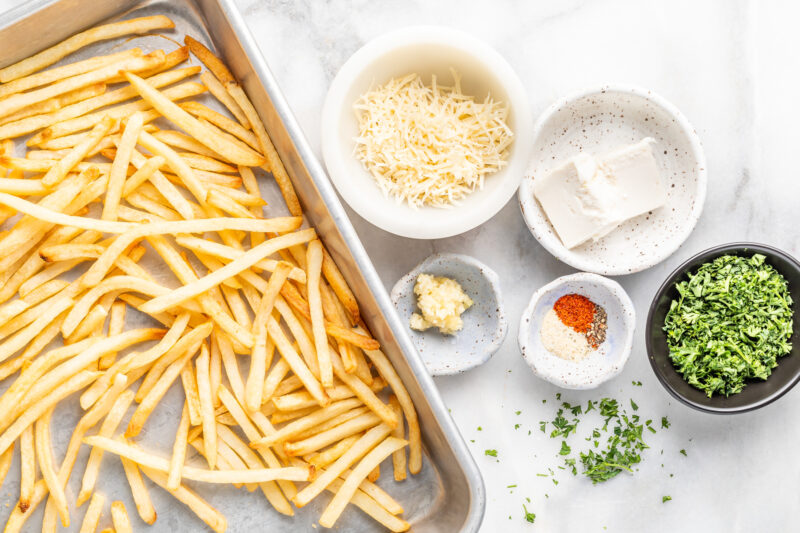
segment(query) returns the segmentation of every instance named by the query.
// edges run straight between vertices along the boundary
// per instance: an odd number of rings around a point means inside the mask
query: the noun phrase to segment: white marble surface
[[[427,242],[402,239],[378,230],[352,214],[352,219],[387,288],[415,264],[436,250],[471,254],[495,269],[503,281],[510,327],[505,345],[487,365],[461,375],[436,381],[483,474],[488,498],[483,531],[613,531],[794,532],[800,503],[800,467],[795,446],[800,439],[800,394],[796,391],[758,412],[729,417],[700,414],[674,402],[658,384],[646,360],[641,330],[649,302],[661,280],[685,257],[712,244],[736,240],[768,242],[800,255],[800,235],[796,227],[800,182],[793,167],[798,141],[797,83],[800,79],[798,18],[800,5],[786,1],[689,0],[666,2],[634,0],[580,1],[387,1],[237,0],[255,36],[313,146],[319,154],[319,117],[325,93],[339,66],[366,40],[398,27],[413,24],[443,24],[469,31],[489,42],[506,57],[528,87],[535,114],[564,92],[606,82],[626,82],[654,89],[679,107],[695,125],[706,149],[710,171],[707,207],[693,235],[675,255],[648,271],[617,279],[630,294],[639,313],[639,329],[630,361],[621,376],[595,391],[564,394],[564,400],[584,401],[611,395],[626,403],[633,396],[645,417],[668,416],[673,426],[646,439],[651,446],[635,476],[622,475],[600,487],[556,469],[559,485],[536,474],[558,466],[557,445],[538,431],[538,421],[553,419],[556,388],[532,376],[516,347],[517,320],[530,295],[543,284],[573,270],[550,256],[528,233],[514,200],[487,224],[460,237]],[[528,496],[537,518],[534,527],[522,521],[522,504]],[[486,448],[497,448],[499,461],[483,455]],[[17,3],[13,0],[0,0],[0,11]],[[177,532],[182,523],[168,518]],[[672,495],[672,502],[662,503],[662,495]]]
[[[555,388],[531,375],[516,346],[517,319],[535,288],[573,270],[557,261],[532,239],[514,201],[482,227],[456,238],[423,242],[393,237],[351,214],[353,221],[387,288],[419,261],[437,250],[471,254],[495,269],[502,279],[511,330],[503,347],[488,364],[465,374],[436,380],[456,422],[480,466],[486,484],[488,500],[483,531],[614,531],[778,532],[795,530],[800,500],[800,466],[795,449],[800,435],[800,394],[796,391],[758,412],[730,417],[704,415],[674,402],[659,385],[646,359],[642,329],[649,302],[661,281],[683,258],[710,245],[735,240],[757,240],[800,254],[800,233],[796,230],[800,182],[793,167],[800,107],[796,95],[800,66],[795,57],[800,40],[795,24],[800,11],[795,3],[694,0],[666,2],[631,0],[588,1],[494,1],[392,2],[385,0],[336,2],[238,0],[248,22],[311,143],[319,151],[319,117],[326,90],[340,65],[368,39],[407,24],[442,24],[466,30],[486,40],[504,55],[527,85],[535,114],[563,93],[606,82],[624,82],[651,88],[678,106],[694,124],[706,148],[709,168],[709,193],[705,211],[694,233],[681,249],[662,264],[639,274],[617,278],[634,300],[639,316],[634,351],[622,375],[595,391],[563,395],[581,401],[610,394],[625,402],[633,396],[646,416],[668,416],[673,426],[646,439],[651,445],[636,476],[621,476],[600,487],[557,470],[558,486],[536,474],[562,463],[556,456],[558,445],[538,431],[538,420],[552,419]],[[522,520],[522,504],[527,496],[538,519],[533,527]],[[483,455],[486,448],[498,449],[499,462]],[[673,501],[662,503],[662,495],[672,495]],[[631,386],[633,380],[642,380],[642,388]]]

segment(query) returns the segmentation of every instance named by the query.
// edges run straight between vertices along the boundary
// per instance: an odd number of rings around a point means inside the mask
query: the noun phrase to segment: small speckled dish
[[[693,127],[677,108],[653,92],[635,87],[603,86],[567,96],[558,100],[543,113],[536,123],[531,161],[518,193],[522,214],[532,234],[551,253],[562,261],[578,269],[605,275],[622,275],[640,271],[659,263],[677,250],[690,234],[701,214],[706,194],[707,181],[705,155],[699,139]],[[567,249],[556,234],[541,206],[533,196],[533,184],[537,176],[544,176],[565,161],[580,153],[602,154],[627,144],[638,142],[646,136],[656,140],[653,152],[666,184],[668,196],[667,203],[658,209],[626,221],[608,235],[595,242],[590,241],[572,249]]]
[[[453,375],[486,363],[502,344],[507,332],[507,326],[498,276],[491,268],[472,257],[460,254],[438,253],[427,258],[399,280],[392,289],[391,298],[402,319],[407,324],[412,314],[418,310],[413,289],[419,274],[423,273],[451,278],[458,282],[474,304],[461,315],[464,325],[462,330],[453,335],[442,335],[436,327],[423,332],[409,329],[409,334],[431,375]]]
[[[635,312],[633,304],[625,291],[617,282],[595,274],[587,273],[578,273],[559,278],[537,290],[533,295],[521,318],[518,339],[519,346],[523,357],[535,375],[562,388],[579,390],[595,388],[619,374],[627,361],[631,351],[635,324]],[[544,316],[561,296],[573,293],[583,295],[607,310],[607,339],[583,360],[575,362],[562,359],[548,351],[542,344],[540,330]]]

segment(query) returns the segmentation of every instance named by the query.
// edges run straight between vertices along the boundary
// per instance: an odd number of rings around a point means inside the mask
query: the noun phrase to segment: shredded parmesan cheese
[[[485,177],[505,166],[513,135],[507,124],[508,106],[493,100],[489,94],[482,104],[462,93],[459,75],[451,69],[454,80],[452,87],[438,85],[434,75],[430,86],[425,86],[419,74],[411,74],[391,81],[361,96],[355,106],[360,131],[356,141],[355,155],[371,173],[384,193],[417,208],[421,206],[448,207],[472,192],[483,187]]]

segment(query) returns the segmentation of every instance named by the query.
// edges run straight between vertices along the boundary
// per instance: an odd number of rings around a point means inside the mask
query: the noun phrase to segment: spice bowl
[[[627,361],[631,351],[635,326],[635,312],[633,304],[626,292],[618,283],[602,276],[590,273],[578,273],[561,277],[542,287],[535,292],[522,315],[519,328],[518,341],[521,353],[535,375],[562,388],[579,390],[595,388],[619,374]],[[570,294],[584,296],[605,310],[606,316],[605,340],[580,361],[565,360],[548,351],[543,344],[541,330],[545,317],[561,297]]]
[[[739,242],[720,245],[701,251],[678,266],[666,279],[656,293],[650,306],[645,328],[647,354],[652,368],[659,381],[670,394],[685,405],[704,412],[716,414],[731,414],[749,411],[766,406],[787,393],[800,381],[800,315],[796,307],[800,299],[800,262],[789,253],[764,244]],[[666,335],[663,328],[672,301],[680,296],[675,285],[685,280],[702,265],[724,255],[749,257],[755,254],[764,254],[766,264],[770,265],[787,280],[791,298],[794,302],[793,333],[790,340],[793,348],[790,353],[778,359],[777,365],[766,380],[750,380],[742,391],[727,397],[716,394],[710,398],[702,391],[687,383],[672,363]]]
[[[463,328],[454,335],[443,335],[435,327],[424,331],[409,330],[409,335],[429,372],[432,376],[457,374],[484,364],[501,346],[506,336],[507,329],[499,278],[491,268],[471,256],[449,253],[437,253],[424,260],[396,283],[391,292],[391,298],[403,321],[408,324],[411,316],[417,309],[414,287],[418,276],[423,273],[450,278],[456,281],[473,301],[473,305],[462,314]]]

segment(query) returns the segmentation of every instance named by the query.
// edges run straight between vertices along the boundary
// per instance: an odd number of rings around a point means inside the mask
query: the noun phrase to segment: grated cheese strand
[[[427,87],[417,73],[394,79],[362,95],[354,106],[359,123],[359,134],[356,140],[355,155],[370,172],[384,193],[415,208],[423,206],[450,207],[472,192],[483,188],[485,177],[507,165],[508,150],[513,140],[513,133],[507,124],[508,106],[492,99],[489,94],[481,104],[461,91],[460,76],[451,68],[454,83],[452,87],[438,85],[435,75]]]

